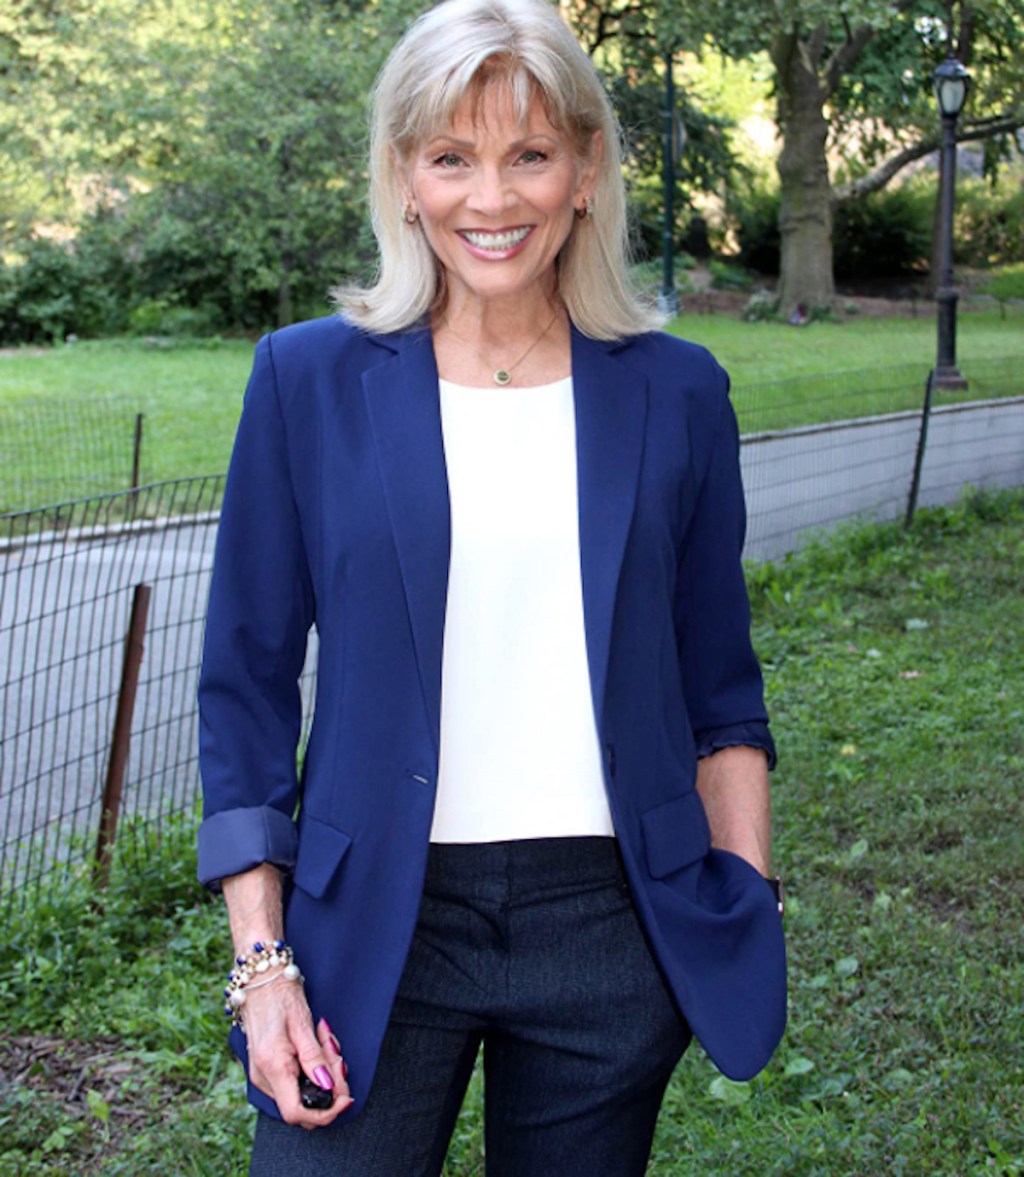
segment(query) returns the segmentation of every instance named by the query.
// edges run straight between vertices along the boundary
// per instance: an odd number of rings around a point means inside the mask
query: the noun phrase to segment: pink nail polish
[[[322,1018],[321,1023],[328,1033],[330,1043],[335,1053],[340,1057],[342,1053],[340,1042],[325,1018]]]
[[[314,1069],[313,1077],[318,1086],[327,1090],[333,1090],[334,1084],[329,1072],[325,1067],[321,1066]]]
[[[342,1058],[342,1066],[343,1078],[347,1081],[349,1073],[349,1068],[346,1061]],[[339,1047],[339,1054],[341,1053]]]

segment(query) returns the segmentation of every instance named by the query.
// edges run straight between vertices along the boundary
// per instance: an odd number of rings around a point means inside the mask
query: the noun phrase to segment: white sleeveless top
[[[464,843],[613,833],[593,708],[585,644],[579,542],[575,423],[572,378],[544,386],[472,388],[440,381],[441,412],[451,511],[451,552],[443,652],[440,767],[431,841]]]

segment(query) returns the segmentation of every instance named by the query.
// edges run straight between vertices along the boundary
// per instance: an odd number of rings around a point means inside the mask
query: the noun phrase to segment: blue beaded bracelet
[[[241,1008],[244,1004],[247,990],[261,987],[277,980],[302,981],[301,972],[294,962],[294,951],[281,939],[269,942],[257,941],[249,954],[237,956],[224,991],[225,1002],[224,1013],[231,1017],[233,1025],[242,1026]],[[282,972],[265,979],[257,979],[270,970],[284,965]]]

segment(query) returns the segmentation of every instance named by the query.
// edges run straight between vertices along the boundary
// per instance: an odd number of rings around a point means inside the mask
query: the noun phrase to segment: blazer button
[[[616,760],[614,746],[609,742],[606,746],[606,757],[609,775],[614,779],[616,775]]]

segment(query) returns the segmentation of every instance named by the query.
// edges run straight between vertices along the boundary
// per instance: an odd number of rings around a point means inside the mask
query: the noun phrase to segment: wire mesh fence
[[[195,817],[198,792],[195,697],[204,616],[223,476],[181,480],[0,516],[0,911],[90,865],[95,855],[112,761],[112,734],[118,709],[127,632],[136,586],[148,586],[150,594],[141,666],[125,764],[118,842],[119,853],[145,867],[149,833],[171,818]],[[748,557],[769,558],[794,548],[806,532],[855,516],[894,516],[905,509],[921,429],[924,374],[914,368],[917,388],[906,388],[909,370],[895,369],[874,376],[868,393],[885,398],[874,415],[858,416],[865,403],[865,381],[846,376],[738,391],[741,419],[746,416],[741,452],[749,504]],[[1024,485],[1024,375],[1004,360],[969,366],[969,400],[938,395],[929,426],[920,497],[921,504],[952,501],[967,483],[978,487]],[[792,413],[812,400],[813,386],[820,396],[816,423],[782,429],[769,427],[781,402]],[[311,710],[316,644],[313,634],[304,682],[307,721]],[[757,410],[762,427],[750,430]]]
[[[772,381],[734,384],[732,398],[743,434],[756,434],[902,412],[920,412],[928,365],[909,363],[854,370],[814,373]],[[993,357],[961,365],[970,384],[963,393],[943,392],[936,402],[941,406],[1024,394],[1024,361],[1019,357]]]
[[[133,487],[139,484],[144,415],[115,399],[89,398],[60,399],[39,397],[0,402],[0,514],[21,511],[47,503],[58,503]]]
[[[185,480],[14,515],[0,520],[0,639],[6,664],[2,687],[3,736],[0,740],[0,864],[4,896],[25,892],[44,877],[56,877],[88,860],[98,829],[133,588],[149,584],[152,594],[124,791],[123,819],[157,820],[193,807],[196,790],[194,685],[222,477]]]
[[[772,559],[798,547],[805,536],[855,518],[886,519],[901,516],[907,507],[921,430],[927,372],[916,365],[858,373],[843,373],[742,388],[735,394],[743,432],[741,455],[750,514],[744,556],[753,560]],[[1024,366],[1018,360],[999,358],[967,364],[968,389],[959,393],[937,392],[934,398],[921,471],[920,506],[952,501],[966,484],[983,489],[1024,484]],[[775,421],[808,420],[794,427],[775,428]]]

